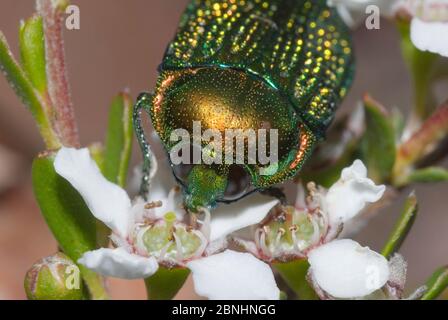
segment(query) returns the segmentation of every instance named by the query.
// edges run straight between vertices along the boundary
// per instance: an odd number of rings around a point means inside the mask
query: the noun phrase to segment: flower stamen
[[[144,208],[148,210],[156,208],[159,208],[163,206],[163,202],[161,201],[154,201],[152,202],[148,202],[150,203],[145,204]]]

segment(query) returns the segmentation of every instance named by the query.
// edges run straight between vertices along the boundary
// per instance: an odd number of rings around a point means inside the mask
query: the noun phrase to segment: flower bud
[[[33,300],[79,300],[83,298],[83,291],[79,268],[63,253],[57,253],[57,254],[44,258],[35,263],[27,273],[24,282],[25,289],[28,299]]]

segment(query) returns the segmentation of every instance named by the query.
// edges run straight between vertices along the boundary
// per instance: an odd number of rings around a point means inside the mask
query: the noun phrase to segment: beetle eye
[[[187,181],[189,173],[190,173],[194,165],[194,154],[199,154],[200,157],[202,151],[201,147],[194,144],[189,143],[178,151],[177,155],[181,160],[180,164],[172,164],[173,171],[175,176],[181,183],[185,185]],[[186,153],[183,152],[186,151]]]
[[[224,194],[224,200],[229,201],[237,200],[243,196],[248,192],[250,185],[251,180],[249,175],[243,167],[236,165],[231,165],[228,176],[228,184],[226,190]]]

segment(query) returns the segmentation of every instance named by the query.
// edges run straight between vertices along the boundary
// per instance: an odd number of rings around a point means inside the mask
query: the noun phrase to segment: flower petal
[[[213,300],[217,300],[222,299],[226,300],[233,299],[241,300],[245,299],[260,300],[275,300],[279,299],[280,292],[275,282],[273,273],[269,266],[249,253],[243,253],[230,250],[224,252],[200,259],[189,262],[186,266],[192,271],[195,290],[198,294]]]
[[[101,173],[95,162],[90,156],[88,149],[61,148],[55,157],[54,165],[56,172],[70,182],[70,183],[81,195],[94,216],[105,223],[108,227],[120,234],[121,236],[126,237],[128,231],[130,220],[129,211],[131,207],[131,202],[126,192],[120,187],[108,181]]]
[[[183,204],[183,197],[181,188],[175,185],[169,192],[166,198],[161,198],[158,200],[162,201],[162,206],[153,209],[154,213],[154,218],[157,219],[163,218],[168,212],[175,212],[177,220],[181,221],[186,213]]]
[[[427,22],[423,21],[418,18],[413,18],[411,24],[411,28],[410,32],[412,41],[415,46],[422,51],[429,51],[443,56],[448,57],[448,41],[446,41],[446,36],[448,33],[448,22]]]
[[[310,271],[318,286],[334,297],[339,298],[353,298],[366,296],[385,285],[389,277],[389,269],[387,260],[381,255],[371,250],[367,247],[362,247],[355,241],[348,239],[343,239],[330,242],[311,251],[309,254]]]
[[[102,275],[126,279],[133,279],[146,278],[154,274],[158,268],[158,263],[154,257],[144,257],[134,254],[129,253],[123,248],[112,249],[102,248],[97,250],[86,252],[77,262]]]
[[[233,232],[249,226],[260,223],[266,216],[273,207],[279,203],[280,200],[256,193],[240,200],[227,205],[223,204],[213,211],[211,212],[210,233],[210,242],[226,236]]]
[[[343,223],[354,217],[365,207],[366,203],[370,203],[378,201],[382,196],[385,190],[385,185],[376,186],[374,182],[367,177],[367,170],[362,161],[356,160],[350,167],[343,169],[341,177],[328,191],[323,200],[325,209],[329,216],[330,222],[332,224],[336,224]]]
[[[148,192],[148,201],[158,201],[167,198],[169,193],[173,187],[177,185],[176,181],[173,174],[171,166],[169,164],[169,159],[165,156],[157,158],[157,161],[154,161],[156,168],[155,170],[151,170],[151,177],[150,184]]]

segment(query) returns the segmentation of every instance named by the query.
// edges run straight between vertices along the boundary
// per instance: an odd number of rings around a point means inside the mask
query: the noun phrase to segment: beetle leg
[[[152,103],[152,98],[151,94],[147,93],[140,94],[134,107],[133,116],[133,122],[135,133],[141,149],[143,156],[143,164],[142,171],[143,175],[140,187],[140,194],[146,201],[149,188],[151,168],[152,162],[152,154],[151,147],[146,138],[141,119],[142,113],[143,110],[149,114]]]

